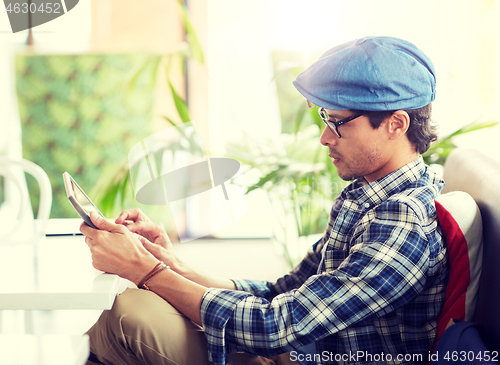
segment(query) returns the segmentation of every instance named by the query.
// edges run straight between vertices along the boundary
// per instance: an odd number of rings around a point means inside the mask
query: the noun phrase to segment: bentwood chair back
[[[52,202],[52,193],[50,181],[44,170],[39,166],[34,163],[24,159],[16,159],[4,156],[0,156],[0,175],[3,179],[0,189],[3,190],[3,202],[0,206],[0,244],[14,244],[36,242],[44,235],[50,214]],[[38,183],[40,191],[40,201],[35,221],[25,177],[25,172],[33,176]]]

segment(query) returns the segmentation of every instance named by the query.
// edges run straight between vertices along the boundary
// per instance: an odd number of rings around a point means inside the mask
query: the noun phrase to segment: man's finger
[[[117,232],[121,231],[122,226],[109,221],[103,217],[97,214],[97,213],[93,211],[90,213],[90,217],[95,226],[100,230],[102,230],[110,232]]]
[[[138,235],[136,236],[139,241],[144,245],[146,245],[151,242],[144,237],[139,235]]]
[[[117,224],[123,224],[128,219],[128,211],[122,211],[116,219],[115,222]]]
[[[88,236],[93,234],[94,230],[95,232],[96,230],[89,226],[84,222],[82,222],[82,224],[80,226],[80,231],[84,236],[88,237]]]
[[[116,224],[122,224],[126,221],[128,220],[132,221],[136,221],[140,219],[144,219],[143,215],[140,209],[136,208],[137,209],[134,209],[122,211],[115,221]]]
[[[152,223],[148,222],[134,222],[132,223],[128,223],[126,226],[128,230],[134,233],[138,233],[145,232],[149,233],[150,232],[154,229],[154,225]]]

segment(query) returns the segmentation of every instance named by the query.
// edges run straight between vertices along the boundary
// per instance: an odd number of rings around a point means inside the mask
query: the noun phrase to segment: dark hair
[[[408,114],[410,118],[410,125],[407,131],[407,136],[409,140],[413,145],[418,153],[422,154],[427,151],[431,144],[433,142],[437,140],[436,127],[431,121],[431,103],[421,108],[409,110],[405,110]],[[361,111],[355,110],[355,112],[361,112],[368,117],[373,128],[378,129],[382,121],[392,115],[396,111]]]

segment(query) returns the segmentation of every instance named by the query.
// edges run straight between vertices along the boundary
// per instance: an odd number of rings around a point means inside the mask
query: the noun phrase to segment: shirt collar
[[[357,200],[361,206],[367,210],[385,201],[390,196],[405,189],[408,184],[414,182],[420,178],[426,170],[426,166],[421,155],[417,159],[379,179],[368,184],[364,178],[358,179],[353,182],[346,187],[342,194],[344,198]]]

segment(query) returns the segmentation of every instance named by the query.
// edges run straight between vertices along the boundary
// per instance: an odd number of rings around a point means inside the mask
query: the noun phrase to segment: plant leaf
[[[181,126],[184,122],[180,124],[176,124],[173,120],[165,116],[162,117],[167,121],[174,127],[175,127],[180,134],[183,139],[186,140],[189,146],[189,151],[200,156],[205,156],[205,152],[200,144],[195,139],[197,135],[187,135],[185,131]],[[178,149],[181,150],[180,146]]]
[[[305,108],[299,107],[299,109],[296,114],[294,124],[295,125],[294,132],[295,135],[300,131],[303,119],[306,112]]]
[[[258,189],[263,187],[263,186],[266,182],[271,181],[277,176],[280,170],[286,167],[287,166],[280,166],[279,168],[269,173],[263,177],[259,179],[259,181],[255,184],[249,187],[247,191],[247,194],[254,190]]]
[[[493,121],[489,120],[491,121],[475,121],[464,126],[458,130],[453,133],[448,136],[452,137],[467,133],[478,130],[495,126],[500,123],[499,122]]]
[[[187,9],[183,2],[179,0],[178,2],[186,34],[186,39],[191,53],[191,57],[197,61],[201,64],[204,64],[204,56],[203,51],[195,30],[190,19]]]
[[[126,173],[123,180],[121,185],[119,189],[121,196],[120,204],[123,211],[124,208],[125,202],[125,200],[127,195],[128,187],[130,179],[130,174],[128,173]]]
[[[148,84],[149,82],[149,88],[154,89],[157,81],[158,72],[162,57],[158,55],[154,55],[149,57],[145,62],[137,66],[135,70],[130,73],[132,75],[127,83],[126,94],[129,95],[135,90],[140,79],[144,75],[145,71],[149,77]]]
[[[186,103],[185,102],[176,91],[173,85],[170,80],[168,80],[168,84],[171,91],[174,102],[177,112],[183,123],[186,123],[191,121]]]
[[[492,121],[486,121],[484,122],[474,121],[462,127],[439,140],[432,144],[430,148],[422,155],[426,164],[437,164],[444,165],[446,159],[453,149],[457,147],[452,141],[454,137],[475,131],[486,128],[489,128],[497,125],[500,122]]]

